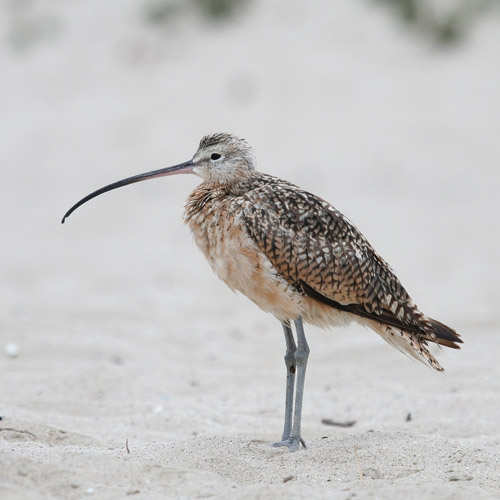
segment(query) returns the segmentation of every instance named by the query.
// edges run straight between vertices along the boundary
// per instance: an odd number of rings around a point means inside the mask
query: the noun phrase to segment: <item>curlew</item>
[[[342,214],[326,201],[286,181],[257,171],[252,149],[246,141],[230,134],[218,133],[203,138],[193,158],[187,162],[127,178],[104,187],[88,195],[73,206],[65,215],[62,222],[77,208],[96,196],[125,185],[153,178],[179,174],[197,174],[203,181],[188,197],[184,211],[184,221],[192,231],[196,243],[205,256],[216,275],[233,290],[241,292],[263,310],[272,314],[281,322],[286,342],[286,387],[284,427],[282,438],[272,446],[285,446],[292,452],[305,445],[301,435],[301,417],[304,385],[309,349],[302,323],[328,327],[355,321],[371,328],[396,348],[439,371],[444,370],[428,349],[428,342],[459,349],[460,337],[454,330],[422,313],[413,302],[390,267],[378,254],[356,227]],[[295,325],[296,341],[291,326]]]

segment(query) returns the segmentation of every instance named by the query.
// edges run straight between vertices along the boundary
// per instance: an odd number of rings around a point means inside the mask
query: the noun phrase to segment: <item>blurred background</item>
[[[79,399],[87,388],[77,376],[91,369],[89,358],[121,364],[143,349],[153,359],[168,358],[172,338],[185,350],[205,349],[208,360],[223,356],[203,335],[272,337],[275,373],[281,373],[282,340],[279,325],[245,299],[233,295],[212,274],[181,221],[182,202],[199,181],[191,176],[163,179],[118,190],[84,205],[61,227],[62,214],[84,195],[112,181],[190,159],[203,135],[221,130],[244,136],[256,149],[260,170],[287,179],[327,199],[351,219],[392,266],[418,305],[427,313],[457,328],[470,346],[478,329],[495,329],[500,317],[498,191],[500,176],[500,6],[498,1],[432,0],[266,1],[260,0],[0,0],[1,116],[0,249],[0,336],[3,345],[14,342],[39,376],[24,394],[47,412],[58,386],[45,386],[42,375],[49,365],[62,369]],[[12,384],[25,379],[4,358]],[[73,368],[58,364],[63,354],[73,360]],[[378,342],[376,336],[363,334],[363,342]],[[35,403],[19,403],[26,411]]]

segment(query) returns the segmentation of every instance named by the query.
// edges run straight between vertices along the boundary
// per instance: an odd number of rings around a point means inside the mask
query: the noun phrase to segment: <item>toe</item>
[[[305,446],[303,440],[299,437],[300,438],[292,437],[288,438],[288,439],[277,442],[271,444],[271,446],[276,447],[288,447],[288,448],[290,452],[294,452],[298,450],[299,446],[301,443]]]

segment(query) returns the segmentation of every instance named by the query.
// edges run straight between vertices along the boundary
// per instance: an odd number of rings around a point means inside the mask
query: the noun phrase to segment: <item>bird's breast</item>
[[[241,214],[241,207],[237,199],[219,198],[207,192],[204,197],[195,191],[189,198],[185,208],[184,220],[192,232],[195,242],[203,253],[216,275],[234,291],[239,291],[248,297],[262,309],[273,314],[281,320],[295,318],[300,315],[300,304],[303,298],[278,273],[268,258],[261,252],[256,243],[246,231]]]

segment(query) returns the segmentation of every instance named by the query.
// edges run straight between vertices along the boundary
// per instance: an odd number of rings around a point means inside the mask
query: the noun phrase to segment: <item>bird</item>
[[[304,330],[304,323],[326,328],[357,322],[372,329],[392,346],[438,371],[444,370],[428,348],[429,343],[458,349],[463,341],[455,330],[421,312],[389,266],[350,220],[325,200],[287,181],[258,171],[254,151],[246,140],[229,133],[214,133],[203,137],[192,159],[179,164],[126,178],[108,185],[91,193],[72,206],[63,217],[62,223],[80,206],[99,195],[126,185],[150,179],[179,174],[193,174],[201,178],[201,182],[188,197],[184,207],[183,220],[192,232],[194,240],[215,273],[229,288],[246,296],[265,312],[270,313],[281,323],[285,339],[286,349],[284,358],[286,370],[285,413],[282,437],[273,446],[286,447],[291,453],[306,445],[301,434],[301,420],[306,368],[310,351]]]

